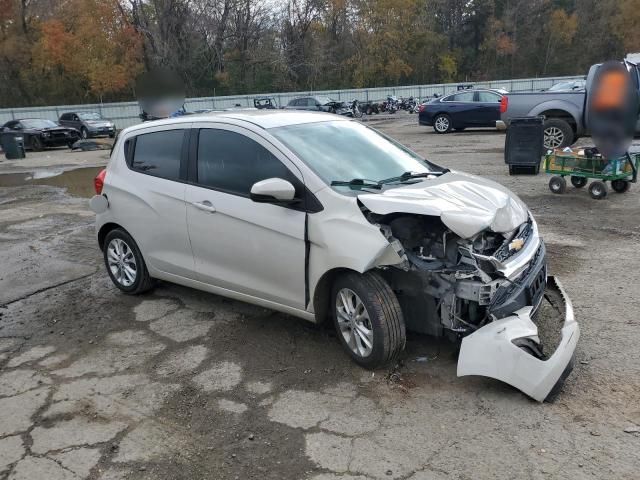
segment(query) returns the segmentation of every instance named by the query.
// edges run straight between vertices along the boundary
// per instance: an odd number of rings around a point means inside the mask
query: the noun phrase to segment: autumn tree
[[[83,98],[87,98],[91,96],[101,98],[106,95],[124,91],[131,88],[137,75],[142,71],[141,56],[142,40],[132,27],[128,19],[118,7],[116,0],[72,0],[62,4],[59,13],[55,18],[42,22],[40,26],[40,37],[33,47],[33,68],[46,78],[62,92],[68,87],[76,86]]]

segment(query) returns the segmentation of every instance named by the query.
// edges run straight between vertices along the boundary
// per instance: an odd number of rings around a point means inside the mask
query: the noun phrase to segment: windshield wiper
[[[331,186],[344,186],[366,188],[370,188],[381,189],[382,185],[378,182],[373,181],[359,178],[357,178],[347,181],[335,180],[331,182]]]
[[[431,176],[439,176],[449,172],[449,169],[444,169],[440,171],[422,172],[418,173],[409,171],[405,172],[399,176],[392,177],[378,181],[379,185],[395,182],[401,182],[413,179],[421,178],[425,178]]]

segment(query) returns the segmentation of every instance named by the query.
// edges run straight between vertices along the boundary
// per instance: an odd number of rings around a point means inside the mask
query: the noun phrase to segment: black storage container
[[[25,158],[24,139],[22,133],[9,130],[0,132],[0,144],[7,160],[12,160]]]
[[[544,153],[544,130],[543,126],[544,122],[544,117],[538,116],[536,117],[521,117],[512,119],[507,130],[504,153],[505,155],[505,162],[509,167],[509,173],[513,175],[519,173],[528,173],[539,174],[541,159]]]

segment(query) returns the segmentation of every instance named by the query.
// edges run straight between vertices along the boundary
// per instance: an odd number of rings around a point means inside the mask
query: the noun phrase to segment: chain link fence
[[[459,85],[481,88],[500,88],[511,92],[540,90],[562,81],[570,81],[584,78],[584,76],[566,76],[562,77],[554,77],[489,81],[406,86],[300,92],[274,93],[228,96],[193,98],[186,99],[185,106],[188,111],[211,109],[223,109],[235,107],[253,107],[253,98],[261,96],[274,97],[280,107],[297,97],[311,94],[328,96],[336,100],[345,101],[356,99],[363,101],[380,101],[391,95],[424,99],[431,97],[435,94],[442,95],[456,91]],[[0,109],[0,125],[10,120],[24,118],[41,118],[57,121],[63,112],[97,111],[104,117],[114,121],[116,126],[120,129],[139,123],[140,110],[137,102],[121,102],[119,103],[90,104]]]

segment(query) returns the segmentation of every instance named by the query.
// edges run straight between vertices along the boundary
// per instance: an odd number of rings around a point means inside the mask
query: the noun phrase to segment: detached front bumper
[[[533,306],[523,307],[509,316],[493,322],[479,329],[462,340],[457,369],[457,376],[476,375],[494,378],[514,386],[532,398],[540,402],[544,401],[554,388],[562,382],[570,372],[573,364],[573,357],[579,337],[579,327],[574,318],[573,307],[559,281],[550,275],[547,279],[547,290],[555,290],[555,297],[562,299],[564,310],[564,319],[558,319],[561,324],[561,339],[555,351],[545,359],[540,359],[517,345],[519,339],[529,339],[535,343],[539,343],[538,328],[531,318]]]

